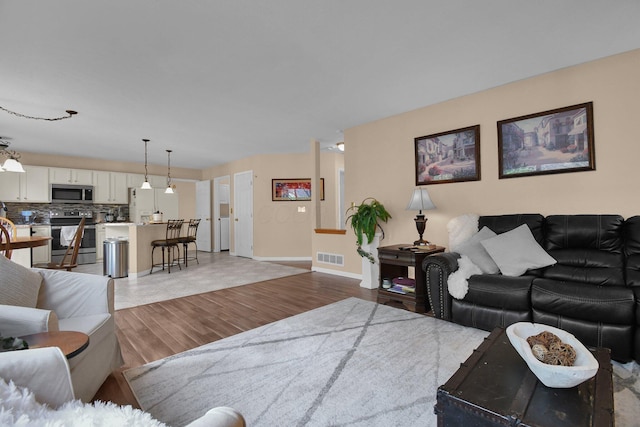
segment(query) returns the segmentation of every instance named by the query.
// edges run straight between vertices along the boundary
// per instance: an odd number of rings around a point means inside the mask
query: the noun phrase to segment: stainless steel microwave
[[[51,203],[93,203],[93,199],[94,187],[85,185],[51,184]]]

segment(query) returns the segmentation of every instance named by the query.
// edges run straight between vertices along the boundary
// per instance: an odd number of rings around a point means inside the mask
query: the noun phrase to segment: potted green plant
[[[364,238],[367,238],[366,244],[372,243],[377,229],[382,233],[382,239],[384,236],[384,231],[381,226],[380,222],[387,222],[391,216],[385,208],[384,205],[374,198],[368,197],[359,205],[354,205],[347,209],[347,217],[346,222],[350,222],[352,228],[357,238],[357,251],[360,256],[367,259],[374,265],[375,259],[371,252],[363,249],[362,245],[365,243]]]

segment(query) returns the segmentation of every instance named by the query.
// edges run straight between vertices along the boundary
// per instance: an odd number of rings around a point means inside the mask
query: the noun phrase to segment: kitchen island
[[[105,238],[108,239],[112,238],[125,239],[129,241],[128,273],[130,277],[134,278],[146,275],[151,271],[152,264],[158,264],[162,262],[162,250],[155,250],[153,263],[151,257],[151,252],[152,248],[151,243],[154,240],[164,239],[166,236],[166,223],[153,224],[153,223],[141,225],[134,223],[105,223]],[[179,256],[182,257],[182,248],[179,244]]]

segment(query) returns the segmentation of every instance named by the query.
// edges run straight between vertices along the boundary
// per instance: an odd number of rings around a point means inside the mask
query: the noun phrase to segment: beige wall
[[[309,259],[312,253],[311,244],[313,229],[312,202],[298,202],[272,201],[271,188],[273,178],[312,178],[312,160],[310,152],[297,154],[274,154],[255,156],[243,159],[203,171],[203,180],[229,175],[231,205],[233,209],[234,174],[250,170],[253,171],[254,203],[254,257],[261,259]],[[343,168],[344,158],[340,153],[321,152],[321,175],[325,180],[325,201],[321,202],[322,227],[337,228],[337,189],[338,169]],[[234,215],[230,213],[231,227],[230,251],[234,253]],[[298,207],[303,207],[306,212],[298,212]]]
[[[496,214],[535,212],[544,214],[581,213],[617,213],[626,217],[640,213],[637,172],[640,147],[638,143],[637,119],[640,115],[640,104],[637,99],[640,92],[640,49],[619,55],[546,74],[345,130],[345,182],[346,203],[359,203],[366,197],[373,196],[384,204],[393,217],[384,228],[386,236],[381,245],[408,243],[418,238],[413,219],[415,212],[405,211],[415,181],[414,138],[473,125],[480,124],[481,142],[481,181],[432,185],[426,187],[438,209],[426,212],[428,219],[425,238],[439,244],[448,246],[446,226],[450,219],[463,213]],[[596,170],[592,171],[498,180],[497,121],[593,100],[594,113]],[[360,259],[355,250],[355,238],[349,229],[346,236],[314,237],[313,253],[319,250],[346,255],[346,267],[339,271],[360,274]]]

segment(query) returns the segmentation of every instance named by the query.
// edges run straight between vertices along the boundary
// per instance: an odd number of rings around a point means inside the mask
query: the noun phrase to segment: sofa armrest
[[[187,425],[187,427],[245,427],[246,423],[242,415],[234,409],[229,407],[216,407],[209,410],[206,414]]]
[[[453,252],[448,252],[429,256],[423,261],[422,268],[425,273],[426,281],[426,288],[430,304],[435,316],[446,320],[451,320],[451,297],[448,291],[448,279],[449,275],[458,269],[458,261],[460,254]]]
[[[47,404],[55,408],[75,398],[68,365],[66,358],[60,349],[56,347],[48,347],[35,349],[4,352],[0,353],[0,375],[7,383],[11,380],[17,386],[28,388],[34,395],[38,402]]]
[[[43,332],[55,331],[59,331],[58,320],[55,312],[49,310],[27,307],[8,305],[0,305],[0,335],[6,337],[16,337]]]
[[[43,281],[38,300],[38,308],[54,310],[60,319],[99,314],[114,313],[114,284],[113,279],[103,276],[57,270],[33,269],[43,276]]]

